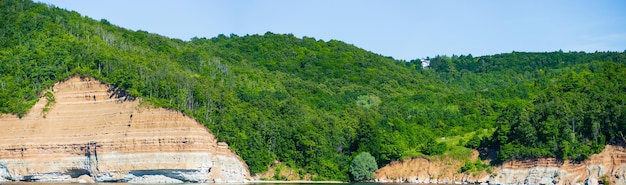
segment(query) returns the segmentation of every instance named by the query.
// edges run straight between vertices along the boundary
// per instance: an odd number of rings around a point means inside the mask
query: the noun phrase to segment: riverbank
[[[349,182],[335,181],[319,181],[299,180],[283,181],[275,180],[252,180],[247,182],[247,183],[252,184],[285,184],[289,183],[308,184],[342,184],[347,183]]]

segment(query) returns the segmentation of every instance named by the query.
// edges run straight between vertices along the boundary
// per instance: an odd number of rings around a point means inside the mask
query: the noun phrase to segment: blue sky
[[[478,56],[518,51],[555,51],[560,49],[564,51],[624,51],[626,47],[626,1],[618,0],[601,0],[597,1],[581,0],[526,0],[522,1],[482,0],[465,1],[439,0],[435,1],[409,0],[376,1],[370,0],[317,0],[313,1],[293,0],[186,0],[182,1],[150,0],[79,0],[37,0],[41,2],[74,11],[97,20],[106,19],[113,24],[134,30],[141,30],[187,41],[194,36],[210,38],[221,34],[230,35],[263,34],[268,31],[276,33],[291,33],[298,37],[307,36],[327,41],[331,39],[340,40],[370,51],[395,58],[408,60],[430,56],[458,54]]]

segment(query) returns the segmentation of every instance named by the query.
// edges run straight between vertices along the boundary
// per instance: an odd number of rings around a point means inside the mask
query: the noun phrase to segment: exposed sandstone
[[[520,183],[541,184],[539,183],[550,184],[574,184],[578,183],[585,184],[597,184],[599,180],[605,178],[613,184],[626,184],[626,147],[607,145],[603,151],[599,154],[593,155],[588,159],[580,163],[573,163],[569,161],[560,161],[553,158],[548,158],[532,160],[516,161],[510,161],[503,164],[491,180],[495,182]]]
[[[178,112],[159,108],[147,108],[139,106],[139,100],[132,100],[112,87],[90,78],[75,77],[58,83],[51,89],[56,101],[48,111],[43,111],[48,99],[43,98],[22,118],[12,115],[0,115],[0,179],[17,180],[76,182],[80,181],[117,182],[242,182],[250,177],[246,164],[235,154],[229,150],[227,143],[218,143],[215,137],[206,128],[190,118]]]
[[[465,161],[453,159],[447,156],[437,158],[427,159],[422,157],[409,159],[402,161],[393,162],[390,164],[381,168],[375,172],[377,178],[376,181],[381,182],[402,182],[435,184],[439,183],[450,184],[457,182],[474,182],[487,181],[489,176],[485,176],[485,172],[476,175],[463,173],[457,173],[464,163]],[[478,152],[474,152],[470,160],[478,160]]]
[[[457,173],[462,165],[460,161],[447,158],[428,160],[424,158],[416,158],[392,163],[376,171],[377,181],[384,182],[403,182],[426,183],[450,183],[473,182],[488,182],[492,184],[596,184],[604,178],[608,180],[613,184],[626,184],[626,147],[607,145],[603,151],[599,154],[593,155],[588,159],[580,163],[573,163],[570,161],[562,161],[552,158],[545,158],[519,161],[519,160],[505,162],[505,163],[494,168],[490,174],[485,172],[476,174]]]

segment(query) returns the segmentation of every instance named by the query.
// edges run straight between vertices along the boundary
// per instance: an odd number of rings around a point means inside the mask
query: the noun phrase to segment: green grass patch
[[[484,129],[466,133],[462,135],[451,136],[447,137],[442,137],[437,139],[438,142],[443,142],[445,143],[449,146],[464,146],[466,142],[470,140],[474,135],[476,135],[482,138],[485,137],[491,136],[495,130],[495,128],[491,128],[493,129]]]
[[[55,98],[51,91],[47,91],[44,95],[43,97],[47,99],[47,101],[42,111],[43,115],[43,116],[45,119],[48,112],[49,112],[56,102]]]

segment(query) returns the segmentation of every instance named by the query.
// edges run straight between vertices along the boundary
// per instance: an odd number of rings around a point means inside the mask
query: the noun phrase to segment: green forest
[[[469,55],[437,56],[429,59],[431,63],[429,68],[423,69],[420,60],[404,61],[370,52],[338,40],[323,41],[310,37],[298,38],[291,34],[266,33],[262,35],[221,35],[211,38],[193,38],[188,41],[169,38],[141,30],[135,31],[119,27],[104,19],[98,20],[49,5],[35,3],[28,0],[1,0],[0,8],[0,112],[23,116],[43,94],[44,90],[73,75],[89,76],[123,89],[131,96],[138,97],[150,105],[181,111],[203,124],[246,161],[252,173],[262,173],[277,160],[303,174],[313,174],[314,180],[350,180],[349,169],[354,157],[363,152],[371,153],[379,168],[391,162],[412,157],[450,155],[460,158],[469,156],[474,148],[494,159],[494,165],[512,159],[522,159],[548,156],[580,161],[602,150],[606,144],[626,144],[626,52],[516,52],[476,57]]]

